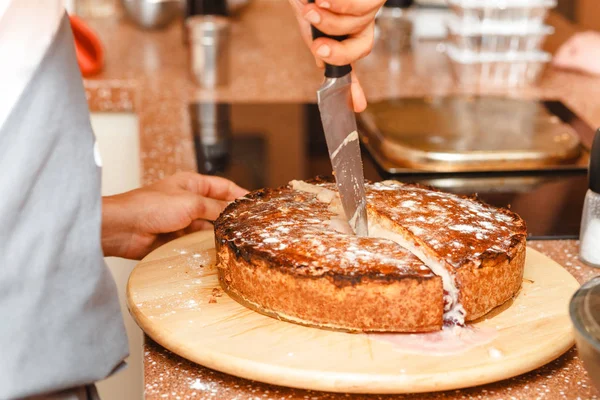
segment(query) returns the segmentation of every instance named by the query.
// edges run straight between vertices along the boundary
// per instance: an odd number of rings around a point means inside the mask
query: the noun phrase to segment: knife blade
[[[336,183],[346,218],[356,235],[361,236],[368,236],[368,227],[363,167],[355,114],[354,115],[351,93],[351,73],[352,69],[350,65],[338,66],[326,64],[324,81],[317,92],[318,105]],[[343,41],[344,37],[328,36],[312,26],[313,39],[320,37],[328,37]]]

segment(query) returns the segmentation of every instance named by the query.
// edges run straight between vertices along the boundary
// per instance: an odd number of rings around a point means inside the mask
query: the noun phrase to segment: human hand
[[[246,194],[246,190],[223,178],[202,175],[189,172],[181,172],[149,186],[113,196],[103,197],[102,222],[102,245],[105,256],[114,256],[132,259],[140,259],[159,246],[182,235],[204,229],[212,229],[212,224],[229,202]]]
[[[369,54],[373,46],[375,15],[386,0],[316,0],[314,4],[307,4],[307,0],[289,0],[295,12],[304,39],[314,56],[319,67],[323,68],[325,63],[333,65],[344,65],[351,64]],[[351,91],[355,112],[362,112],[366,107],[366,100],[364,92],[353,70]],[[310,26],[313,25],[321,31],[329,35],[348,35],[347,39],[341,42],[328,38],[319,38],[313,41]]]
[[[595,75],[600,75],[600,33],[589,31],[575,34],[564,44],[558,50],[553,60],[553,65],[561,68],[575,70]]]

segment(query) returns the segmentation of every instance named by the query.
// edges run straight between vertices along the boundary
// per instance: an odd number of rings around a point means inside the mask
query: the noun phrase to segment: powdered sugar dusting
[[[372,210],[399,225],[405,227],[427,245],[437,251],[446,262],[457,268],[467,262],[479,263],[480,256],[486,252],[509,252],[513,244],[513,236],[518,235],[525,235],[526,231],[523,221],[510,213],[468,198],[393,181],[387,181],[368,185],[366,187],[369,206]]]
[[[342,209],[334,205],[337,194],[334,184],[309,185],[302,182],[294,182],[293,186],[299,190],[290,189],[278,190],[276,197],[264,196],[256,196],[250,201],[240,202],[234,211],[222,216],[222,224],[235,230],[235,234],[228,235],[227,240],[233,241],[237,248],[251,248],[294,269],[294,273],[317,276],[325,274],[330,271],[342,271],[349,276],[365,274],[384,277],[396,274],[407,276],[436,277],[423,263],[396,243],[386,239],[354,236],[346,220],[339,213]]]
[[[448,229],[457,231],[469,233],[470,232],[476,232],[480,229],[478,227],[471,225],[450,225],[448,228]]]

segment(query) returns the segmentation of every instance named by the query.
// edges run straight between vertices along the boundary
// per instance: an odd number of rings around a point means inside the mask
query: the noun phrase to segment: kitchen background
[[[142,9],[143,0],[68,0],[67,9],[84,21],[77,45],[94,60],[84,81],[103,160],[103,193],[107,195],[132,189],[183,169],[223,175],[250,189],[284,184],[291,179],[308,178],[331,170],[315,103],[315,90],[322,78],[303,43],[286,0],[230,0],[227,5],[231,14],[230,58],[227,84],[210,89],[210,82],[200,82],[191,70],[194,60],[192,40],[186,36],[181,14],[195,4],[212,4],[217,12],[226,5],[223,1],[197,1],[187,8],[170,8],[176,1],[153,1],[155,9]],[[385,37],[406,33],[401,23],[386,31],[385,16],[379,21],[378,40],[371,55],[356,66],[372,105],[359,119],[366,179],[379,180],[394,176],[409,181],[417,181],[459,193],[478,193],[483,199],[499,206],[510,206],[525,218],[533,239],[573,239],[578,236],[586,182],[587,160],[595,123],[600,123],[597,105],[589,100],[598,84],[588,76],[563,74],[549,68],[533,81],[482,91],[462,87],[460,80],[480,76],[449,62],[442,44],[446,40],[445,19],[449,13],[443,0],[421,0],[414,16],[414,35],[421,38],[406,46]],[[106,259],[119,287],[130,343],[129,369],[99,384],[102,397],[108,399],[137,399],[153,389],[144,383],[144,361],[143,334],[127,313],[125,298],[127,279],[136,261]],[[600,29],[600,8],[595,0],[559,0],[547,23],[556,30],[540,46],[552,54],[578,29]],[[462,151],[462,162],[449,166],[431,155],[444,154],[445,144]],[[488,156],[483,164],[472,156],[473,146],[482,146]],[[388,118],[403,112],[403,130],[396,130]],[[549,136],[538,136],[539,131],[550,132],[549,126],[562,129]],[[103,51],[84,38],[96,35]],[[505,74],[487,76],[505,82]],[[427,168],[414,169],[427,161]],[[504,117],[508,111],[514,117],[508,120]]]

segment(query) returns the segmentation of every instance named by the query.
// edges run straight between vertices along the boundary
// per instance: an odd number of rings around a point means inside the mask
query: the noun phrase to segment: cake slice
[[[473,198],[460,196],[417,185],[408,185],[392,181],[368,184],[367,195],[371,234],[393,240],[413,253],[444,281],[446,322],[459,324],[476,319],[513,297],[521,286],[525,259],[526,229],[524,221],[511,211],[490,206]]]

